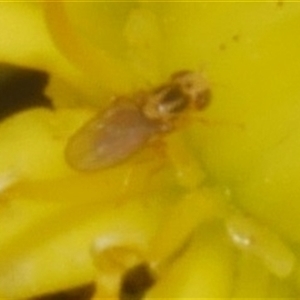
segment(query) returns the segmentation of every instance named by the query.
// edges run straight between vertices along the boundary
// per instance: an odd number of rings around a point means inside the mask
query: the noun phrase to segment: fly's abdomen
[[[102,115],[97,116],[76,132],[74,136],[70,138],[66,148],[66,158],[68,163],[75,169],[81,171],[90,171],[113,166],[125,160],[140,149],[159,129],[158,125],[152,121],[148,120],[135,105],[122,105],[108,110]]]

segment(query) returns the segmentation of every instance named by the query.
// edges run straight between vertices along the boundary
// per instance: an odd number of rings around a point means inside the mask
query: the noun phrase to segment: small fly
[[[148,143],[158,137],[174,130],[182,116],[188,111],[192,109],[201,110],[205,108],[209,102],[211,95],[210,89],[206,81],[199,73],[190,71],[182,71],[172,75],[168,81],[164,84],[148,91],[143,91],[134,95],[121,97],[117,98],[104,112],[99,113],[79,129],[70,139],[67,144],[66,151],[66,159],[70,166],[79,171],[91,171],[109,167],[116,165],[124,161],[140,150]]]

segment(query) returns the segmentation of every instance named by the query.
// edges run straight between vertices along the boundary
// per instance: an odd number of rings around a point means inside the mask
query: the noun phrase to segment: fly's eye
[[[188,105],[188,101],[187,97],[182,91],[180,87],[176,86],[174,86],[169,89],[162,98],[159,104],[159,111],[163,114],[169,114],[178,113],[184,110]]]

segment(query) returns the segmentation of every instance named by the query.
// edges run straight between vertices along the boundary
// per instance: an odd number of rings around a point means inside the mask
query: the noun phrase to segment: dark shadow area
[[[45,96],[44,91],[49,81],[49,74],[44,71],[22,67],[6,63],[0,63],[0,121],[20,111],[35,107],[45,107],[51,109],[53,109],[50,99]]]

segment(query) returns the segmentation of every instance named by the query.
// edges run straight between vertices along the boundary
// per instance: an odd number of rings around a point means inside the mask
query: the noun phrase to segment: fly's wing
[[[66,148],[66,160],[73,168],[82,171],[90,171],[108,167],[118,164],[140,149],[158,130],[158,125],[152,121],[147,119],[135,105],[117,105],[109,109],[103,115],[98,115],[93,119],[84,125],[69,141]]]

